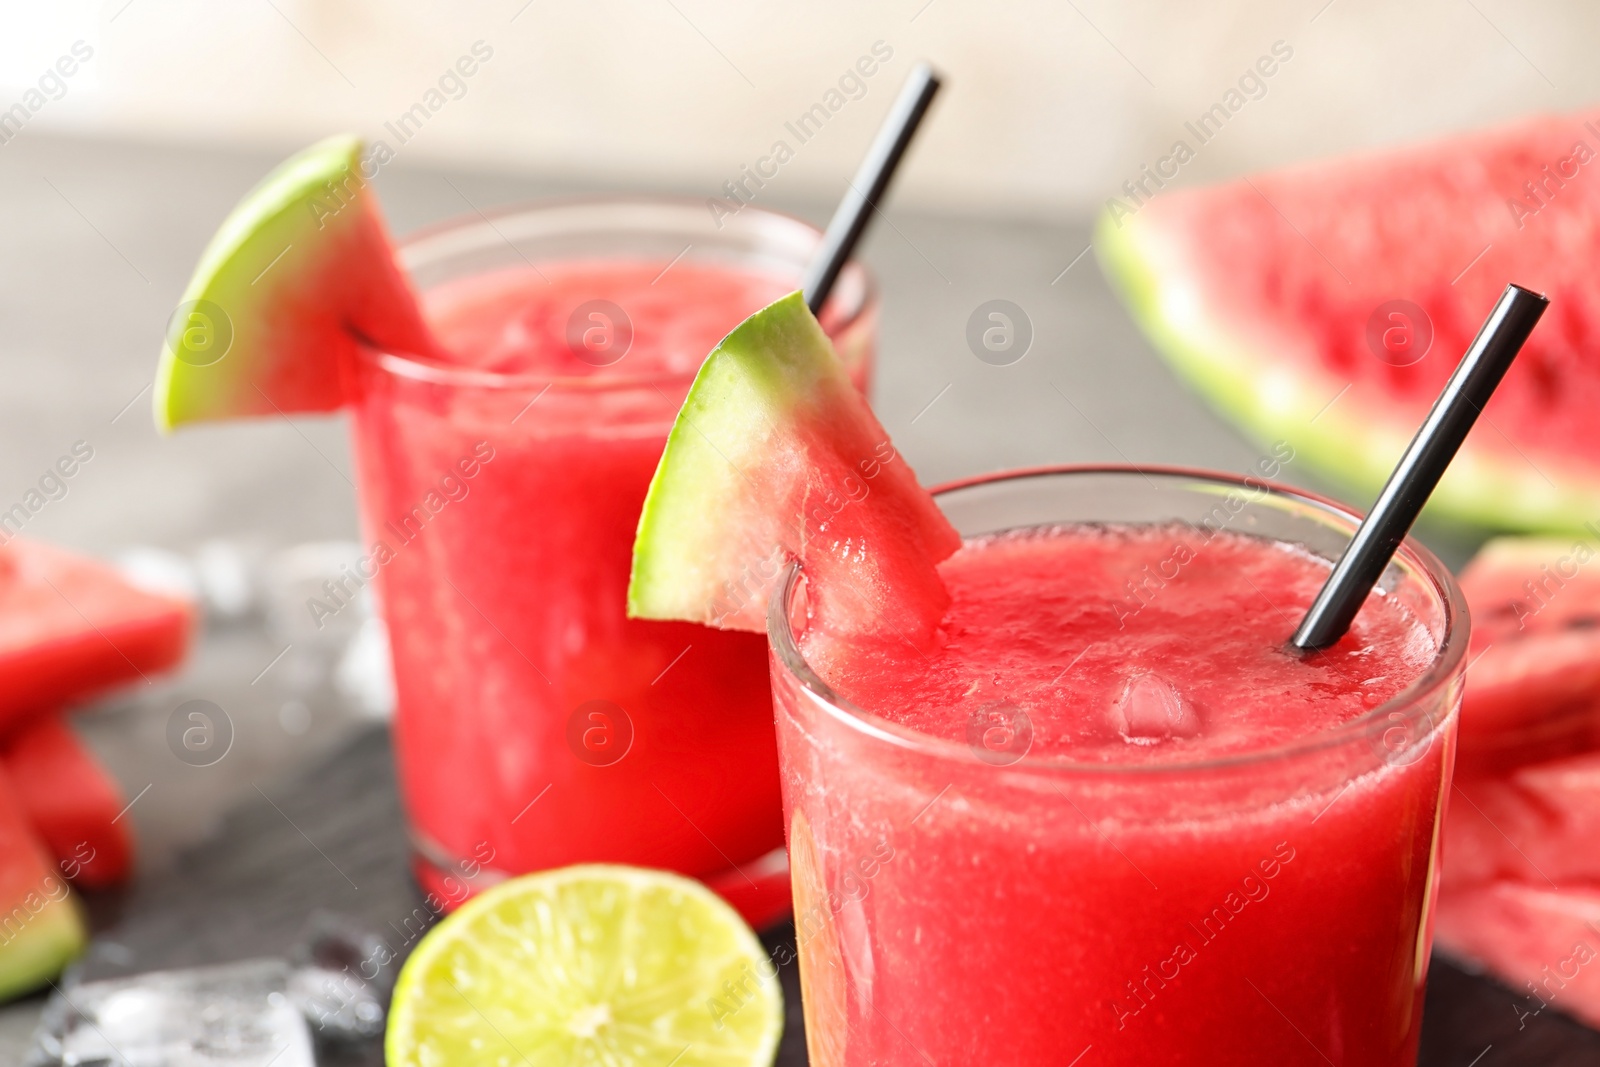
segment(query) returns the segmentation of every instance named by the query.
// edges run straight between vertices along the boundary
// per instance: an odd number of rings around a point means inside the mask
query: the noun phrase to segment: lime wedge
[[[769,1067],[775,1056],[784,1016],[780,986],[758,939],[732,908],[700,883],[666,872],[619,866],[586,864],[509,880],[471,901],[426,934],[401,971],[390,1011],[386,1040],[387,1067],[533,1067],[581,1065],[676,1067]]]

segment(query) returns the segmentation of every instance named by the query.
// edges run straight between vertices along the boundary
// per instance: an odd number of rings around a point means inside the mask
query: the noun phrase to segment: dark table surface
[[[378,934],[399,951],[409,951],[422,898],[410,880],[386,729],[375,725],[360,732],[321,764],[269,784],[230,813],[210,840],[182,854],[167,870],[144,880],[123,898],[98,902],[103,941],[85,969],[91,976],[277,954],[306,937],[314,915],[325,925],[345,921]],[[1600,1035],[1550,1010],[1520,1023],[1514,1007],[1525,1002],[1510,990],[1436,957],[1433,962],[1423,1032],[1422,1067],[1576,1067],[1600,1063]],[[788,1019],[778,1061],[781,1067],[806,1064],[796,964],[780,967]],[[380,1040],[323,1047],[325,1061],[340,1067],[377,1067],[383,1063]],[[792,925],[766,932],[768,950],[787,940],[790,949],[774,957],[794,961]]]
[[[110,556],[138,544],[189,552],[219,537],[250,553],[357,533],[348,452],[340,419],[266,420],[157,436],[148,417],[149,390],[161,332],[203,245],[229,208],[283,153],[255,154],[51,138],[28,132],[0,150],[0,194],[8,208],[0,262],[0,502],[16,501],[74,441],[89,441],[96,453],[68,491],[29,521],[28,533]],[[284,949],[319,909],[382,924],[412,913],[419,900],[406,874],[385,732],[328,692],[290,692],[278,642],[255,625],[214,626],[183,674],[107,701],[75,722],[127,789],[141,843],[141,877],[129,891],[91,901],[105,956],[147,967],[214,962]],[[885,293],[874,407],[926,483],[1000,468],[1063,462],[1175,463],[1247,471],[1259,451],[1199,404],[1164,369],[1099,279],[1083,223],[914,214],[890,209],[862,248]],[[1425,1063],[1442,1067],[1600,1063],[1600,1037],[1549,1011],[1518,1031],[1512,992],[1436,961],[1426,1024]],[[516,175],[426,170],[398,161],[376,182],[396,232],[485,207],[588,187]],[[191,767],[176,759],[164,740],[168,715],[189,698],[223,706],[236,729],[233,749],[214,767]],[[967,320],[981,302],[1010,299],[1028,315],[1035,336],[1026,358],[1002,368],[979,361],[965,343]],[[18,1060],[41,1005],[37,997],[0,1009],[0,1065]],[[1465,559],[1478,539],[1475,532],[1428,527],[1423,536],[1451,563]],[[823,222],[827,204],[777,201],[772,205]],[[803,1062],[797,1021],[786,1038],[784,1063]]]

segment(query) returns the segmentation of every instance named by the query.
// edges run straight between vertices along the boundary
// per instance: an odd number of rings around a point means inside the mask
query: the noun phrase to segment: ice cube
[[[231,541],[216,539],[201,544],[194,554],[193,563],[208,616],[238,620],[256,607],[257,592],[252,558],[243,548]]]
[[[117,568],[130,583],[149,592],[197,600],[200,593],[200,579],[192,563],[181,554],[160,548],[136,546],[121,551],[116,558]]]
[[[1130,677],[1117,698],[1114,709],[1115,725],[1124,740],[1137,744],[1154,744],[1173,737],[1193,737],[1201,731],[1201,721],[1195,707],[1171,681],[1154,672],[1141,672]]]
[[[320,911],[312,916],[309,939],[291,955],[298,967],[289,978],[288,994],[311,1024],[318,1040],[358,1040],[377,1036],[383,1032],[387,1004],[398,970],[398,958],[386,939],[360,922],[336,914]]]
[[[373,719],[386,720],[392,716],[396,698],[389,639],[384,621],[380,617],[366,619],[346,649],[335,670],[335,685],[339,692],[361,713]]]
[[[264,562],[261,593],[267,632],[280,642],[297,643],[340,651],[370,613],[372,596],[362,547],[354,542],[330,541],[299,544],[277,551]]]
[[[133,977],[79,983],[53,995],[41,1021],[27,1067],[315,1067],[310,1031],[304,1016],[286,993],[292,970],[284,960],[261,959],[194,969],[152,972]]]

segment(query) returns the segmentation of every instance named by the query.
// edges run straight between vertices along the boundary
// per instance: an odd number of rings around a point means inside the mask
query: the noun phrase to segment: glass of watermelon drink
[[[901,642],[835,638],[806,623],[804,578],[793,568],[771,606],[769,631],[807,1031],[813,1062],[834,1065],[945,1063],[1066,1064],[1351,1064],[1390,1067],[1415,1063],[1439,852],[1437,831],[1452,769],[1468,622],[1454,579],[1424,548],[1405,543],[1345,639],[1305,659],[1286,643],[1358,520],[1338,505],[1248,478],[1168,469],[1074,468],[1001,475],[958,484],[935,495],[966,544],[939,568],[952,597],[941,647],[923,652]]]
[[[401,789],[421,883],[447,909],[507,875],[591,860],[667,868],[706,879],[757,924],[784,913],[790,900],[763,637],[625,617],[626,586],[639,511],[678,408],[704,356],[742,318],[794,287],[822,235],[801,221],[749,208],[715,226],[698,200],[596,198],[552,203],[444,225],[404,243],[400,256],[419,286],[425,318],[456,361],[449,365],[370,350],[359,361],[353,426],[364,527],[372,550],[359,569],[375,582],[392,643],[398,704],[394,733]],[[876,290],[862,267],[850,266],[823,315],[835,344],[864,388],[876,335]]]

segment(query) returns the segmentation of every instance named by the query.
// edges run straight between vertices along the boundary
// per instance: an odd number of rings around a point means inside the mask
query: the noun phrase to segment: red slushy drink
[[[1465,626],[1451,579],[1423,551],[1405,548],[1346,636],[1329,650],[1304,657],[1286,643],[1355,523],[1332,507],[1264,486],[1175,472],[1045,472],[977,482],[937,497],[968,543],[939,568],[953,600],[932,651],[895,640],[837,639],[793,614],[774,621],[774,671],[809,1044],[815,1064],[1339,1064],[1398,1067],[1414,1063],[1428,951],[1439,819],[1451,768]]]
[[[546,207],[433,231],[401,249],[423,292],[424,315],[455,361],[447,366],[372,352],[363,361],[354,424],[370,562],[392,641],[398,698],[395,740],[403,798],[423,883],[446,908],[504,875],[592,860],[664,867],[705,878],[758,923],[784,911],[788,897],[778,777],[763,637],[625,617],[626,587],[640,508],[675,414],[703,357],[741,319],[794,287],[819,234],[799,222],[750,210],[714,230],[701,205],[656,201],[591,201]],[[874,304],[864,274],[853,267],[825,315],[840,350],[863,381],[874,335]]]

